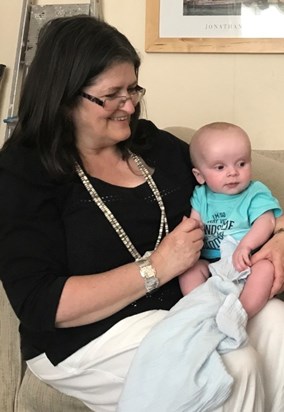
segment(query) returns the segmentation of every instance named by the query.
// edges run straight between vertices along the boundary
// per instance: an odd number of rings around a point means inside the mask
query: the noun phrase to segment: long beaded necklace
[[[75,165],[76,171],[82,182],[89,193],[94,203],[98,206],[105,216],[115,231],[134,259],[136,260],[141,258],[141,256],[129,238],[120,224],[114,216],[110,210],[105,204],[102,199],[92,185],[80,165],[76,161]],[[156,199],[161,212],[160,226],[156,243],[154,249],[156,249],[160,243],[163,233],[168,234],[169,230],[165,208],[161,195],[149,171],[144,165],[139,157],[131,152],[130,153],[130,157],[133,159],[144,178],[151,190]]]

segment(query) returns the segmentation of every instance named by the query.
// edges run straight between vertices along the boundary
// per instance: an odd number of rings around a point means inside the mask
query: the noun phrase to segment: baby
[[[281,215],[282,211],[278,202],[272,195],[269,189],[260,182],[252,181],[251,146],[249,138],[244,130],[233,124],[222,122],[217,122],[201,127],[193,136],[190,148],[190,154],[193,166],[193,172],[199,185],[195,189],[191,200],[192,208],[191,217],[199,221],[204,229],[205,238],[200,260],[189,270],[179,277],[180,286],[183,294],[185,295],[208,279],[209,273],[208,266],[210,262],[220,259],[220,244],[227,236],[231,236],[239,243],[232,254],[232,264],[239,273],[250,267],[250,274],[246,281],[239,298],[250,319],[263,308],[269,298],[274,278],[274,268],[270,260],[261,260],[252,266],[250,258],[251,254],[268,240],[274,231],[275,223],[275,218]]]

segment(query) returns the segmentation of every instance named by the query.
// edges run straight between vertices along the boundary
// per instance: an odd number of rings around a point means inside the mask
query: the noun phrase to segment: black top
[[[69,276],[100,273],[133,261],[133,257],[129,253],[103,214],[94,203],[77,175],[66,183],[59,183],[52,180],[43,167],[35,150],[22,147],[12,147],[1,153],[0,162],[0,272],[4,287],[16,314],[20,320],[21,345],[24,359],[28,360],[44,352],[53,364],[58,363],[95,338],[99,336],[123,318],[152,309],[170,309],[181,297],[178,280],[174,279],[161,287],[151,295],[142,297],[110,317],[88,325],[70,328],[55,328],[56,311],[64,284]],[[178,224],[184,215],[189,215],[190,209],[189,201],[194,185],[187,144],[164,131],[158,129],[151,123],[141,119],[140,126],[144,125],[153,138],[152,148],[143,157],[146,162],[155,168],[153,177],[164,201],[170,230]],[[89,176],[90,181],[122,226],[141,255],[153,249],[158,235],[160,219],[160,209],[147,183],[134,188],[128,188],[115,186]]]

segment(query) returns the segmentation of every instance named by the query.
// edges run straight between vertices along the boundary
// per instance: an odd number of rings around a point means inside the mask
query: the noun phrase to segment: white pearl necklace
[[[110,210],[105,204],[102,199],[92,185],[80,165],[76,161],[75,168],[77,173],[85,187],[89,193],[92,199],[104,214],[107,219],[115,231],[134,259],[136,260],[141,258],[141,256],[119,223]],[[160,193],[151,175],[138,156],[130,152],[130,157],[133,159],[149,186],[156,199],[160,209],[161,213],[160,225],[157,240],[155,245],[155,249],[157,248],[161,241],[163,233],[164,231],[167,235],[169,232],[167,218],[164,204]]]

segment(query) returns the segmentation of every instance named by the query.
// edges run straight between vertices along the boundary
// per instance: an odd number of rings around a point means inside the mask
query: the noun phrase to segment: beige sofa
[[[77,412],[90,411],[80,401],[61,394],[52,388],[41,382],[30,373],[26,368],[21,358],[17,319],[13,313],[0,283],[0,408],[1,412]],[[274,194],[279,199],[284,209],[284,183],[282,179],[284,175],[284,165],[281,161],[275,160],[261,154],[253,152],[254,177],[262,181],[269,186]],[[176,127],[167,129],[183,139],[189,141],[193,131],[191,129],[179,127]],[[267,156],[271,156],[271,152],[267,152]]]

